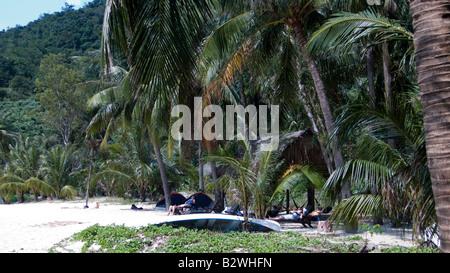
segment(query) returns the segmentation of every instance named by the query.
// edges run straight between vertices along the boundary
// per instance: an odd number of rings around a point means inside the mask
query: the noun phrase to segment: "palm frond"
[[[359,130],[370,128],[372,134],[381,139],[397,138],[401,138],[408,142],[412,146],[414,143],[417,135],[420,131],[417,126],[417,122],[414,123],[415,115],[408,115],[404,112],[400,113],[401,108],[397,109],[395,113],[387,113],[384,108],[369,106],[371,105],[360,103],[362,104],[354,104],[344,107],[342,113],[336,120],[333,133],[333,136],[337,134],[342,142],[348,140],[351,135],[356,133]]]
[[[349,160],[334,171],[327,180],[324,186],[321,194],[332,199],[336,198],[338,194],[339,194],[344,183],[350,183],[359,188],[360,191],[364,191],[368,189],[376,192],[380,192],[383,186],[391,181],[396,172],[397,171],[376,162],[357,159],[355,160]]]
[[[281,109],[291,110],[296,108],[299,104],[297,96],[291,96],[298,92],[298,87],[299,73],[298,66],[299,60],[298,51],[293,42],[292,44],[291,27],[289,27],[286,33],[280,48],[281,53],[279,57],[279,69],[275,79],[274,86],[275,88],[271,102],[277,102],[277,104],[281,105]],[[282,118],[287,119],[286,111],[282,111]]]
[[[42,193],[50,195],[55,193],[55,189],[49,184],[45,181],[35,177],[31,177],[24,182],[27,189],[33,189]]]
[[[329,50],[346,53],[355,43],[361,39],[372,35],[376,37],[378,43],[391,39],[404,39],[412,41],[414,36],[397,22],[383,16],[370,9],[357,14],[346,12],[335,14],[318,30],[312,36],[308,43],[309,48],[311,52],[317,52]]]
[[[72,186],[69,185],[65,185],[65,186],[61,188],[60,195],[60,197],[72,199],[76,196],[78,192],[76,188]]]
[[[7,174],[0,178],[0,190],[13,191],[22,191],[27,189],[23,179],[20,177],[13,174],[8,174],[7,172]]]
[[[380,195],[364,194],[360,194],[358,195],[354,195],[349,198],[342,201],[339,204],[334,210],[332,215],[330,216],[330,220],[334,222],[339,223],[343,221],[347,223],[354,223],[358,220],[362,218],[371,216],[375,215],[379,215],[383,205],[383,200]]]

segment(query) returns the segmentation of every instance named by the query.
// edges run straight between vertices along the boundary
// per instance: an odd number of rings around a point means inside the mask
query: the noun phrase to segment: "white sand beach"
[[[130,209],[130,204],[122,204],[115,202],[111,202],[106,198],[97,198],[89,201],[89,208],[84,209],[85,200],[73,201],[46,201],[7,205],[0,205],[0,253],[11,252],[41,253],[46,252],[55,244],[68,237],[88,227],[96,224],[105,225],[115,224],[129,226],[144,226],[156,222],[166,215],[165,211],[159,210],[148,210],[136,211]],[[96,202],[99,202],[99,208],[96,208]],[[151,204],[151,209],[155,206]]]
[[[102,198],[89,199],[89,208],[84,209],[85,200],[69,201],[45,201],[6,205],[0,205],[0,253],[46,253],[54,245],[80,231],[95,224],[106,225],[115,224],[129,226],[144,226],[161,221],[166,217],[166,211],[154,209],[154,203],[135,203],[139,207],[145,208],[139,211],[131,210],[131,204],[121,204],[116,199]],[[378,246],[385,245],[413,246],[411,230],[392,229],[387,225],[383,225],[383,233],[368,236],[371,245]],[[314,236],[318,234],[317,228],[304,228],[300,223],[281,223],[282,231],[289,231],[300,232],[306,236]],[[333,233],[342,236],[353,236],[356,234],[346,234],[339,230]],[[96,203],[100,205],[96,209]]]

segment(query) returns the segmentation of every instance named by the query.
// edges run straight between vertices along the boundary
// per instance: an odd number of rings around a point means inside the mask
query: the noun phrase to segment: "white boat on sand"
[[[175,215],[167,217],[162,221],[155,224],[159,226],[166,225],[177,227],[182,227],[197,229],[207,229],[215,231],[227,232],[234,231],[242,231],[243,229],[244,217],[235,215],[231,215],[216,213],[202,213],[198,214]],[[271,220],[265,220],[252,218],[248,218],[248,231],[255,232],[259,232],[280,231],[280,224]]]

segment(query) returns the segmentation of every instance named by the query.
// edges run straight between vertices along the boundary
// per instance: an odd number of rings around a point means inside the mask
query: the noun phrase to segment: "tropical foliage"
[[[360,236],[354,236],[345,240],[328,235],[315,238],[309,238],[297,232],[286,232],[265,234],[261,233],[251,233],[237,232],[223,233],[204,230],[200,231],[183,228],[175,228],[168,226],[159,227],[149,226],[140,228],[120,226],[104,226],[94,225],[74,235],[72,239],[61,243],[51,249],[52,253],[71,253],[71,244],[75,242],[82,245],[81,253],[244,253],[350,253],[358,253],[364,239]],[[409,248],[403,247],[381,248],[380,253],[436,253],[436,249],[415,247]],[[161,238],[169,238],[162,241]]]
[[[409,3],[404,0],[386,0],[383,5],[370,5],[365,1],[254,0],[250,1],[202,0],[170,1],[110,0],[93,2],[78,11],[68,6],[60,13],[47,15],[25,27],[18,27],[0,33],[0,44],[5,50],[0,53],[0,152],[2,168],[0,190],[1,200],[17,195],[22,202],[24,195],[66,197],[100,194],[145,198],[166,195],[181,187],[193,191],[199,188],[213,194],[221,203],[224,192],[231,202],[238,202],[247,217],[250,210],[263,219],[271,206],[281,202],[284,190],[289,189],[299,200],[307,192],[322,203],[334,206],[332,220],[351,223],[363,218],[386,219],[397,225],[412,223],[416,234],[434,233],[439,223],[429,169],[423,116],[429,109],[423,108],[416,72],[417,45]],[[183,104],[193,108],[195,97],[202,97],[203,106],[214,103],[223,109],[228,105],[280,105],[279,129],[283,134],[310,128],[314,135],[312,142],[319,147],[326,169],[303,162],[289,162],[282,159],[284,145],[274,152],[260,151],[254,142],[247,140],[222,141],[202,139],[174,141],[170,129],[175,119],[168,114],[174,105]],[[245,134],[248,138],[251,120],[245,120]],[[98,149],[88,144],[102,142]],[[203,117],[204,124],[214,117]],[[172,203],[166,198],[166,207]]]

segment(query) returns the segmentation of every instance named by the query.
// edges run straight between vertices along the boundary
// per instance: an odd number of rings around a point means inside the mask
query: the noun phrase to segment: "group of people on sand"
[[[194,208],[196,202],[195,197],[196,196],[193,196],[187,200],[184,204],[178,205],[171,205],[169,208],[167,216],[168,214],[168,216],[172,215],[177,214],[180,209],[183,210],[190,208]]]
[[[315,210],[309,213],[308,214],[308,210],[301,207],[296,210],[292,210],[289,214],[284,215],[275,217],[269,217],[269,220],[280,221],[286,220],[289,221],[299,221],[303,219],[307,216],[311,217],[318,218],[322,215],[322,209],[323,208],[319,207]]]
[[[299,221],[303,219],[307,216],[309,217],[318,218],[321,216],[323,210],[320,206],[315,210],[309,213],[307,209],[301,207],[296,210],[293,210],[289,213],[285,215],[275,217],[271,217],[267,218],[270,220],[279,221],[285,220],[290,221]],[[168,215],[172,215],[177,214],[181,211],[179,210],[184,210],[190,208],[194,208],[196,201],[194,196],[193,196],[187,200],[184,204],[178,205],[171,205],[169,208],[167,216]]]

